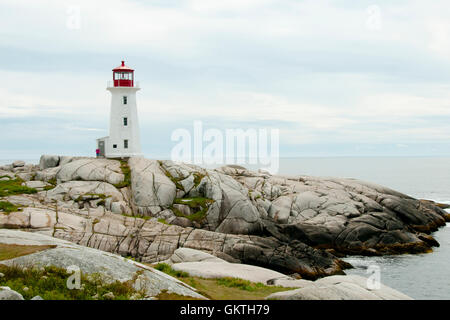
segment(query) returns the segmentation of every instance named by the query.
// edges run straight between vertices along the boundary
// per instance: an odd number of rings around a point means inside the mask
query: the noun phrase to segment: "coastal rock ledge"
[[[177,249],[182,247],[204,251],[228,262],[250,264],[310,279],[343,273],[350,265],[338,258],[347,255],[374,255],[429,252],[438,243],[430,234],[449,221],[449,216],[441,206],[431,201],[419,200],[380,185],[353,179],[323,177],[271,175],[265,172],[253,172],[239,166],[231,165],[212,170],[188,164],[137,158],[119,160],[42,155],[39,166],[21,163],[18,167],[13,164],[0,167],[0,184],[14,184],[17,188],[1,187],[0,201],[9,204],[9,210],[0,209],[0,228],[25,229],[93,248],[134,258],[139,261],[153,263],[169,259]]]

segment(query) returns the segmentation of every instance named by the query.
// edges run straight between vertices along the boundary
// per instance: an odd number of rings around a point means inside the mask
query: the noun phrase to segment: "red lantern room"
[[[113,69],[113,73],[114,87],[133,87],[134,85],[134,70],[128,67],[124,64],[124,61],[122,61],[121,65]]]

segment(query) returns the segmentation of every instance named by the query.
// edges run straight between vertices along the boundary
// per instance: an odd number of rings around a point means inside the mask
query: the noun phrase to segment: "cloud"
[[[49,141],[56,130],[65,136],[54,147],[66,148],[64,142],[70,141],[74,147],[89,152],[96,135],[107,128],[110,98],[105,86],[113,68],[123,59],[136,69],[136,75],[143,89],[138,93],[138,105],[144,144],[149,152],[167,153],[170,146],[170,130],[191,125],[193,120],[202,119],[206,125],[224,129],[230,127],[266,126],[280,129],[284,151],[301,150],[303,146],[321,145],[332,154],[339,151],[337,145],[375,144],[358,150],[411,150],[412,146],[435,141],[442,144],[449,138],[450,102],[450,43],[448,39],[450,25],[447,21],[450,5],[443,1],[435,1],[433,7],[422,1],[395,2],[379,1],[380,28],[368,28],[374,12],[368,9],[372,2],[366,1],[357,2],[273,0],[210,1],[206,0],[150,1],[104,0],[43,1],[5,0],[0,5],[0,122],[4,131],[15,135],[14,143],[24,147],[30,144],[20,128],[25,124],[33,129],[34,141]],[[408,148],[383,149],[383,145],[408,145]],[[10,142],[6,138],[3,150],[10,150]],[[345,146],[346,152],[358,148]]]

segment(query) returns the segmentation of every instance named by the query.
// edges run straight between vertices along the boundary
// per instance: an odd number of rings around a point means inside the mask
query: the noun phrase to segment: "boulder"
[[[60,157],[61,156],[51,155],[42,155],[40,158],[39,164],[40,170],[44,170],[44,169],[56,167],[59,165]]]
[[[0,300],[24,300],[23,296],[19,293],[15,291],[10,289],[10,288],[5,286],[1,286],[0,289]]]
[[[15,174],[17,175],[16,176],[22,180],[26,182],[33,180],[35,176],[35,172],[20,172]]]
[[[6,165],[0,166],[0,171],[12,171],[13,167],[12,164],[8,164]]]
[[[45,187],[51,186],[51,184],[41,181],[28,181],[22,184],[30,188],[34,188],[40,191],[44,190]]]
[[[56,181],[56,177],[58,173],[61,168],[59,167],[52,167],[39,171],[37,171],[35,176],[34,178],[35,180],[46,181],[46,182],[51,181]]]
[[[132,214],[131,209],[130,209],[125,201],[117,201],[111,203],[111,212],[118,214],[128,214],[128,215]]]
[[[61,165],[56,175],[57,180],[63,182],[78,180],[87,181],[95,181],[106,182],[112,184],[117,184],[124,181],[124,175],[120,167],[120,162],[116,160],[100,159],[79,159]]]
[[[0,170],[0,179],[3,180],[10,180],[15,178],[15,174],[9,171]]]
[[[110,198],[113,202],[118,201],[124,201],[122,193],[109,183],[97,181],[68,181],[57,185],[56,187],[48,191],[45,196],[47,200],[57,200],[66,201],[70,200],[83,201],[94,199],[103,199]]]
[[[14,161],[12,164],[13,168],[22,167],[26,166],[25,165],[25,162],[21,160],[16,160],[18,161]]]
[[[188,219],[189,218],[181,217],[175,217],[171,219],[170,220],[170,224],[179,226],[184,227],[192,227],[194,226],[193,222]]]

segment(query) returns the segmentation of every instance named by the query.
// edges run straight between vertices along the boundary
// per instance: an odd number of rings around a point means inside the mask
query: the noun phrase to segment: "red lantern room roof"
[[[125,65],[124,61],[122,61],[120,66],[117,67],[112,70],[113,71],[134,71],[134,69],[132,69],[129,67]]]

